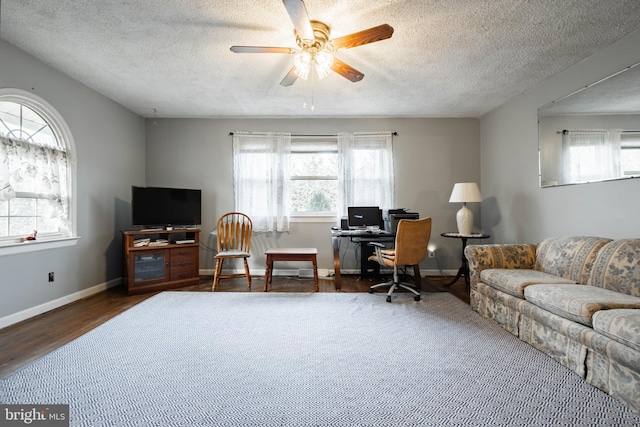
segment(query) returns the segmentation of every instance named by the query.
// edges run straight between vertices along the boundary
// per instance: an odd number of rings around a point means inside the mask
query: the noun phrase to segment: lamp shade
[[[482,197],[479,189],[477,183],[473,182],[466,182],[464,183],[457,183],[455,184],[449,200],[450,203],[463,202],[461,203],[474,202],[482,202]]]

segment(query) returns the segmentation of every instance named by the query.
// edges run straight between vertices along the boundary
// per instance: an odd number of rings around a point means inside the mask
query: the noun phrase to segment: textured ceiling
[[[385,23],[396,30],[391,39],[339,52],[337,57],[366,74],[363,80],[355,84],[334,73],[312,85],[298,80],[291,88],[278,85],[292,65],[292,56],[277,54],[234,54],[228,49],[233,45],[254,45],[296,47],[292,24],[281,0],[170,0],[0,0],[0,37],[141,115],[150,118],[156,108],[158,117],[477,117],[640,28],[640,1],[636,0],[348,0],[305,0],[309,18],[323,21],[331,27],[331,39]],[[313,93],[314,112],[301,108],[305,100],[310,104]]]
[[[538,111],[544,116],[567,114],[573,115],[578,114],[631,114],[640,115],[640,63],[635,65],[583,88],[563,98],[553,102]]]

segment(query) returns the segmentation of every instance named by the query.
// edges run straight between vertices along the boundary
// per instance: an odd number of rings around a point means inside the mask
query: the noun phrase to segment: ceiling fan
[[[315,71],[320,79],[326,76],[331,70],[353,82],[358,82],[364,78],[364,74],[335,57],[334,52],[340,49],[347,49],[387,39],[391,37],[394,31],[392,27],[385,24],[334,39],[329,39],[330,30],[329,26],[322,22],[309,19],[305,5],[303,0],[283,0],[284,5],[294,25],[298,48],[257,46],[231,46],[230,51],[237,53],[273,53],[294,55],[294,65],[279,84],[283,86],[291,86],[299,77],[305,80]]]

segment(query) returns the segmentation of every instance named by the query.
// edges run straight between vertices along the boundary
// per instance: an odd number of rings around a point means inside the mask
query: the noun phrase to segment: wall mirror
[[[640,177],[640,62],[548,104],[538,109],[540,182],[540,187],[547,187]]]

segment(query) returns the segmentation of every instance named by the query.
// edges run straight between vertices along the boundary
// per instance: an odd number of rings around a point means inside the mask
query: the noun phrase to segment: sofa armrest
[[[470,245],[465,248],[465,255],[467,259],[470,273],[470,282],[472,289],[480,280],[480,274],[483,269],[535,269],[536,253],[537,244],[488,244],[486,245]]]

